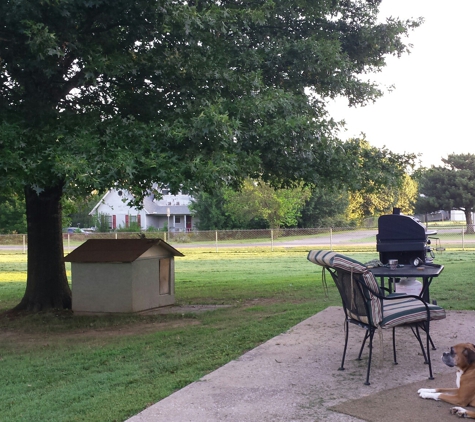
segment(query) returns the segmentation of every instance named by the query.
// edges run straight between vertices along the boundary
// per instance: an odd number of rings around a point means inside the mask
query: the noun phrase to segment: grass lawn
[[[306,261],[307,251],[296,249],[274,252],[243,248],[239,251],[216,253],[212,250],[187,249],[185,258],[176,258],[176,298],[179,305],[219,304],[231,306],[213,311],[194,314],[101,316],[75,316],[70,312],[51,312],[12,318],[0,315],[0,421],[122,421],[163,398],[330,305],[340,305],[340,298],[333,283],[329,283],[329,294],[326,298],[321,283],[321,268]],[[437,256],[437,262],[445,265],[444,273],[431,285],[431,296],[447,309],[475,309],[475,301],[469,292],[475,288],[475,253],[448,251]],[[0,259],[0,312],[7,310],[19,302],[24,292],[26,276],[26,256],[21,254],[1,254]],[[344,252],[363,262],[377,257],[376,253]]]

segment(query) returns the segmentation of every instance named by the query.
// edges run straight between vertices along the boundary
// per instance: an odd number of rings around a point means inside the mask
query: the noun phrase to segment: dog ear
[[[467,348],[465,348],[463,352],[467,359],[467,364],[469,364],[469,365],[475,362],[475,351],[471,349]]]

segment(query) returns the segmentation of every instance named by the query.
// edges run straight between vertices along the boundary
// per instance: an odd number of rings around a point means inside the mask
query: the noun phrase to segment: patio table
[[[398,279],[405,278],[422,278],[423,282],[423,286],[420,295],[424,300],[425,302],[430,303],[429,287],[434,277],[438,277],[444,269],[444,265],[432,264],[426,264],[415,267],[417,266],[409,265],[398,265],[398,267],[394,269],[389,268],[389,266],[385,266],[369,268],[375,278],[379,278],[381,286],[384,290],[385,278],[388,278],[388,288],[390,292],[393,292],[394,284]]]

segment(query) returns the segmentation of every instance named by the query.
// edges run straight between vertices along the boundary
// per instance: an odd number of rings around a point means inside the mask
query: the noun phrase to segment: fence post
[[[216,250],[216,254],[218,251],[218,232],[216,229],[215,234],[215,240]]]
[[[273,246],[274,246],[273,242],[274,240],[273,231],[271,228],[271,249],[272,253],[274,250]]]
[[[67,237],[68,251],[70,251],[70,235],[68,232]]]
[[[23,253],[26,253],[26,235],[21,236],[23,237]]]
[[[462,226],[462,250],[464,250],[464,236],[465,230],[464,226]]]
[[[333,250],[332,239],[332,227],[330,227],[330,250]]]

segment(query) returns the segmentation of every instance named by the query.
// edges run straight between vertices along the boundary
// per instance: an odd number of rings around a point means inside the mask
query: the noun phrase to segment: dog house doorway
[[[163,258],[159,260],[159,294],[162,295],[166,294],[170,294],[171,284],[171,258]]]

